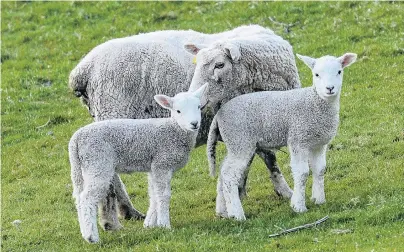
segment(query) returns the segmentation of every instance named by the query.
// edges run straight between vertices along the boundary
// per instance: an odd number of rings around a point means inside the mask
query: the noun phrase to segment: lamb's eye
[[[177,110],[177,113],[181,113],[181,111],[179,110]]]
[[[339,70],[338,73],[338,75],[341,74],[341,70]]]
[[[318,77],[319,77],[319,74],[316,73],[315,76]]]
[[[220,69],[224,67],[224,63],[222,62],[217,63],[215,64],[215,68]]]
[[[201,109],[201,105],[200,106],[199,104],[198,109]]]

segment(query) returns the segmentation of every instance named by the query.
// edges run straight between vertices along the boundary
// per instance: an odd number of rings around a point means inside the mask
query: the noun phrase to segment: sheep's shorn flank
[[[356,59],[356,54],[348,53],[340,57],[325,56],[318,59],[297,55],[312,69],[313,77],[313,86],[294,90],[258,92],[239,96],[224,104],[215,116],[210,129],[207,146],[207,152],[211,174],[215,174],[215,154],[214,149],[219,131],[228,151],[223,163],[220,172],[217,189],[216,212],[220,216],[233,217],[239,220],[244,220],[245,216],[238,193],[238,186],[256,149],[271,149],[288,146],[291,158],[290,162],[294,181],[294,189],[290,204],[295,212],[306,212],[305,197],[305,187],[310,165],[313,176],[312,199],[317,204],[325,203],[324,182],[324,176],[326,164],[326,152],[328,143],[336,136],[339,120],[339,104],[342,81],[343,69],[353,63]]]
[[[194,147],[201,119],[200,104],[200,97],[205,89],[206,85],[194,92],[181,93],[172,98],[162,95],[155,95],[156,101],[163,107],[171,111],[171,118],[135,119],[120,119],[95,122],[84,127],[75,132],[69,143],[69,155],[71,166],[71,176],[73,184],[73,197],[75,198],[81,232],[84,239],[92,244],[99,241],[96,217],[98,204],[105,200],[109,189],[117,179],[117,173],[148,172],[148,188],[150,204],[144,223],[144,227],[170,227],[169,212],[169,207],[171,191],[170,184],[173,172],[183,167],[187,163],[190,152]],[[105,229],[117,229],[121,227],[116,211],[105,217],[101,211],[100,225]]]
[[[69,80],[69,86],[87,107],[96,122],[107,119],[126,118],[136,119],[164,117],[168,116],[168,112],[156,104],[153,98],[153,94],[162,93],[172,96],[177,93],[188,90],[192,80],[192,91],[204,84],[202,76],[212,77],[214,69],[207,69],[205,73],[199,66],[203,61],[203,55],[198,55],[197,64],[193,64],[194,55],[203,47],[214,49],[216,54],[229,55],[226,45],[231,44],[240,49],[240,57],[226,62],[231,64],[233,70],[225,75],[231,79],[231,83],[224,78],[209,81],[210,85],[210,95],[215,88],[219,94],[224,94],[221,104],[237,95],[252,92],[266,90],[284,90],[300,87],[299,79],[292,48],[289,43],[278,36],[271,30],[257,25],[241,26],[229,31],[215,34],[204,34],[190,30],[176,31],[160,31],[107,41],[90,51],[71,72]],[[115,210],[115,201],[117,201],[120,214],[127,219],[133,218],[140,219],[144,216],[134,208],[118,175],[116,175],[108,197],[101,208],[105,215],[111,215]],[[274,154],[270,151],[262,150],[257,152],[264,160],[271,174],[271,178],[277,193],[286,197],[291,197],[291,191],[278,168]],[[214,115],[203,111],[201,126],[196,142],[197,147],[206,143],[208,131]],[[218,105],[218,94],[213,94]],[[241,192],[246,191],[243,183]],[[200,69],[194,76],[195,68]],[[193,53],[188,53],[184,47]],[[224,69],[230,69],[227,64]],[[220,86],[223,82],[227,85]]]

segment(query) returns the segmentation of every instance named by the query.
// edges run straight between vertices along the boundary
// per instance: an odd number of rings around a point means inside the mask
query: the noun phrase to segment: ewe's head
[[[215,43],[208,47],[202,45],[188,44],[184,45],[186,50],[196,56],[196,67],[189,91],[195,90],[204,84],[208,83],[209,87],[205,95],[204,100],[208,100],[211,102],[216,102],[225,97],[226,93],[235,89],[233,80],[233,76],[237,76],[235,67],[238,63],[241,55],[239,46],[232,42],[227,41],[225,42],[221,42]]]
[[[200,99],[207,85],[203,85],[202,87],[193,92],[183,92],[171,97],[164,95],[155,95],[154,98],[159,105],[171,111],[171,117],[175,119],[179,126],[185,130],[193,131],[197,132],[200,126],[201,118],[201,108]]]
[[[297,57],[303,61],[312,70],[313,78],[313,83],[319,96],[323,99],[328,99],[332,97],[338,97],[340,93],[342,85],[343,73],[343,69],[356,61],[357,55],[353,53],[347,53],[342,56],[338,58],[331,56],[324,56],[320,58],[316,59],[310,57],[297,54]]]

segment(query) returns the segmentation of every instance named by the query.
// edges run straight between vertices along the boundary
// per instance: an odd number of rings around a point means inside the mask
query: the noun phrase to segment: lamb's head
[[[171,116],[179,125],[184,130],[197,132],[200,126],[201,120],[201,105],[200,100],[207,86],[208,85],[204,85],[193,92],[183,92],[171,97],[164,95],[155,95],[154,98],[158,104],[164,108],[169,109],[171,113]]]
[[[342,56],[337,58],[332,56],[324,56],[320,58],[316,59],[310,57],[297,54],[297,57],[303,61],[312,71],[313,77],[313,84],[315,87],[317,93],[321,98],[325,100],[329,99],[333,97],[339,97],[342,85],[343,75],[343,69],[356,61],[357,55],[353,53],[347,53]]]
[[[218,42],[207,47],[203,45],[187,44],[185,46],[186,50],[196,56],[196,66],[192,81],[189,90],[192,91],[207,83],[210,84],[203,100],[207,102],[207,100],[214,103],[221,100],[230,92],[237,89],[237,82],[233,79],[240,74],[240,66],[239,62],[241,55],[239,46],[236,43],[229,41]]]

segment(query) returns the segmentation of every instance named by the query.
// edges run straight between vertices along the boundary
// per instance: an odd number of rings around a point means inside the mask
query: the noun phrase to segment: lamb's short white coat
[[[244,220],[245,216],[238,193],[238,186],[251,158],[257,148],[278,148],[284,146],[288,146],[291,158],[290,162],[294,181],[294,188],[290,203],[295,212],[303,212],[307,210],[305,203],[305,187],[310,165],[313,175],[312,199],[318,204],[325,203],[324,182],[324,176],[326,164],[326,152],[328,143],[335,137],[339,122],[339,103],[342,84],[343,69],[353,63],[356,59],[356,54],[348,53],[340,57],[325,56],[318,59],[297,55],[301,59],[311,68],[313,75],[313,86],[305,88],[283,91],[275,91],[259,92],[242,95],[235,98],[223,105],[216,115],[211,126],[208,138],[207,151],[211,173],[214,174],[215,164],[215,147],[219,132],[226,146],[227,155],[222,165],[217,188],[216,214],[226,217],[233,217],[239,220]]]

